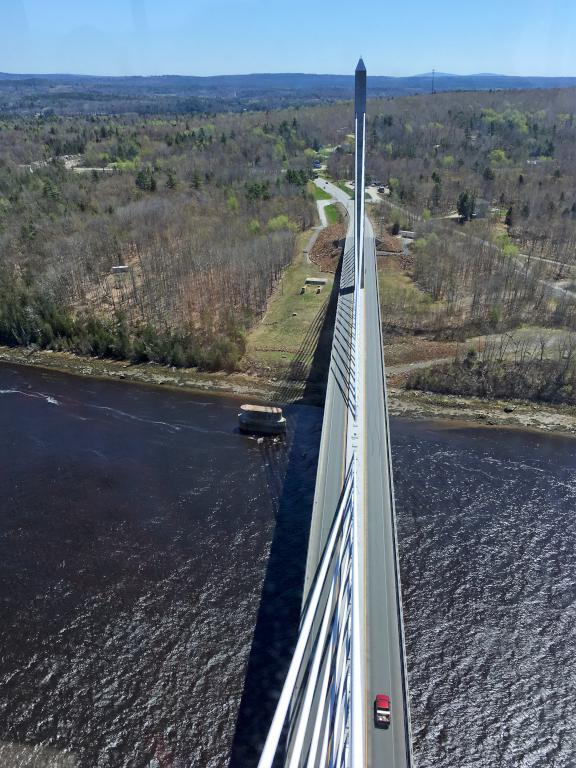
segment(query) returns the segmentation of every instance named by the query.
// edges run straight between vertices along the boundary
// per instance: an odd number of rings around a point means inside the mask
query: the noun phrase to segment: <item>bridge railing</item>
[[[289,768],[312,768],[320,765],[347,766],[349,732],[348,717],[350,705],[351,578],[352,539],[353,533],[352,517],[354,496],[354,473],[350,465],[338,507],[303,613],[298,640],[259,763],[257,768],[272,768],[279,753],[284,753],[284,740],[289,744],[285,765]],[[288,715],[290,720],[290,735],[286,740]]]

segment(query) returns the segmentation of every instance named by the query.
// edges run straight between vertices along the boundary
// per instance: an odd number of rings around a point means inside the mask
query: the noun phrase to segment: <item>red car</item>
[[[390,705],[390,700],[387,695],[379,694],[375,697],[374,706],[374,723],[377,728],[388,728],[391,722]]]

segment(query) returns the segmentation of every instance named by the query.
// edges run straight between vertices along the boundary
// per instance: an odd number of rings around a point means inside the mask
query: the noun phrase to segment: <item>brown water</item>
[[[289,433],[285,442],[256,442],[235,432],[238,406],[235,401],[2,366],[0,375],[0,767],[51,766],[57,768],[195,766],[254,766],[295,638],[321,422],[318,408],[288,408]],[[444,429],[440,425],[393,420],[392,431],[416,765],[433,768],[575,766],[576,630],[576,441],[504,430]]]

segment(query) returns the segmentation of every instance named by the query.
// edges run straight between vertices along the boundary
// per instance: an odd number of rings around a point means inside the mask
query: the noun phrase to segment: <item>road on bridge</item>
[[[404,706],[407,696],[399,573],[398,568],[389,435],[385,395],[385,386],[374,233],[370,221],[365,219],[365,350],[365,414],[366,454],[364,458],[366,482],[364,490],[366,514],[362,547],[362,559],[366,566],[363,576],[362,608],[364,616],[364,677],[367,767],[372,768],[405,768],[411,761],[409,715]],[[317,179],[316,184],[331,194],[349,213],[349,226],[344,252],[339,301],[334,333],[334,347],[327,389],[325,409],[330,419],[329,428],[323,430],[307,566],[306,593],[316,569],[337,505],[345,473],[345,449],[348,414],[347,390],[350,359],[350,341],[352,294],[347,292],[353,281],[349,261],[353,259],[354,230],[353,225],[354,201],[344,192],[329,182]],[[391,696],[392,723],[388,731],[374,728],[373,703],[377,692]]]

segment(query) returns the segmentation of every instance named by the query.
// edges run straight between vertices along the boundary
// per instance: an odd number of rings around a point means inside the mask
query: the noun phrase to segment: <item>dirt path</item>
[[[445,363],[449,363],[453,361],[455,357],[444,357],[401,364],[393,365],[386,365],[386,372],[387,376],[394,376],[399,374],[408,373],[413,370],[416,369],[428,367]]]

